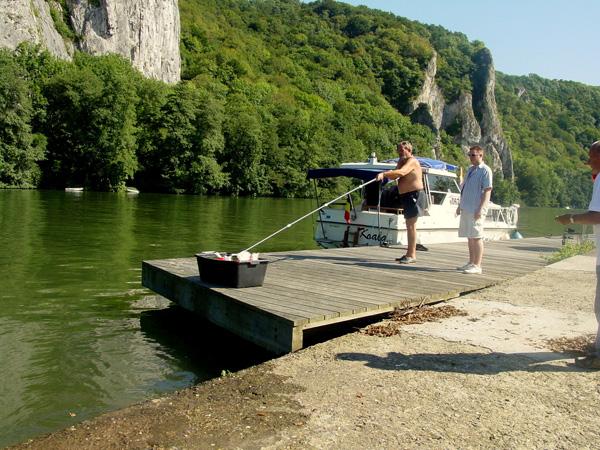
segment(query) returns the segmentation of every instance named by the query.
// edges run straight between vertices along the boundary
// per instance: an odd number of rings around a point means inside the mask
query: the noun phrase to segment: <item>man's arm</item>
[[[594,225],[596,224],[600,224],[600,212],[596,211],[589,211],[579,214],[566,214],[555,217],[556,221],[564,225],[568,225],[572,223],[577,224],[590,224]]]
[[[474,215],[474,219],[477,220],[481,217],[481,213],[482,209],[486,206],[490,199],[491,195],[492,188],[490,187],[485,189],[482,195],[480,203],[478,208]]]
[[[384,178],[391,179],[389,180],[394,180],[399,178],[405,176],[411,172],[417,167],[416,165],[420,164],[416,158],[411,157],[399,168],[392,170],[379,173],[377,177],[379,181]]]

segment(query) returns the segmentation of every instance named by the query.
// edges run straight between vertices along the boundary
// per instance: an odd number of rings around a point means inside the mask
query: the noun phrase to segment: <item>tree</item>
[[[230,178],[229,191],[235,195],[244,195],[253,194],[264,195],[269,193],[270,189],[266,182],[264,160],[266,149],[265,140],[266,136],[263,132],[261,118],[257,109],[249,103],[239,94],[229,99],[227,107],[227,118],[224,124],[225,150],[223,164]]]
[[[0,187],[14,187],[29,188],[36,187],[39,179],[39,169],[36,163],[43,159],[45,144],[45,140],[43,136],[32,133],[31,122],[33,111],[31,100],[29,95],[30,85],[26,78],[26,73],[17,63],[11,54],[6,50],[0,50]]]
[[[48,111],[44,126],[48,142],[48,159],[44,167],[45,184],[51,186],[78,185],[100,190],[117,190],[123,188],[127,179],[132,177],[137,167],[135,132],[135,108],[138,100],[134,84],[140,76],[127,61],[115,55],[96,57],[77,53],[73,64],[64,71],[53,76],[43,88],[48,102]]]
[[[223,140],[221,125],[223,120],[222,103],[218,98],[214,98],[205,90],[197,87],[192,83],[181,83],[169,91],[160,109],[160,114],[152,141],[156,143],[148,147],[143,155],[142,161],[145,177],[153,173],[157,189],[172,192],[203,193],[215,193],[227,185],[227,177],[216,160],[223,149]]]

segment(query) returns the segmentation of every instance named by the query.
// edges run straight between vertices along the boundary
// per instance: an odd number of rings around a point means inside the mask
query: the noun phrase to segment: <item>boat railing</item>
[[[516,224],[517,220],[517,213],[518,209],[512,206],[508,207],[504,207],[499,205],[492,204],[489,208],[486,216],[486,220],[492,222],[505,223],[511,225]]]

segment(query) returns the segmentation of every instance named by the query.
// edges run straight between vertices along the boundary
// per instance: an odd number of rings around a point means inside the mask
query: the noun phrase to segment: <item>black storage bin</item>
[[[208,283],[237,288],[262,286],[266,272],[268,260],[259,260],[248,262],[229,261],[217,258],[213,255],[208,255],[197,254],[196,256],[201,279]]]

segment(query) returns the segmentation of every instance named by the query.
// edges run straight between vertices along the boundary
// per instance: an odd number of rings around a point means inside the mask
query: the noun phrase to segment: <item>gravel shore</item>
[[[577,256],[524,276],[444,303],[462,313],[434,321],[399,325],[397,333],[386,337],[374,336],[362,329],[243,371],[206,382],[168,396],[129,407],[13,447],[20,449],[201,449],[208,448],[275,449],[456,448],[594,448],[600,446],[600,373],[576,368],[572,361],[583,342],[590,342],[597,326],[592,308],[595,285],[595,257]]]

